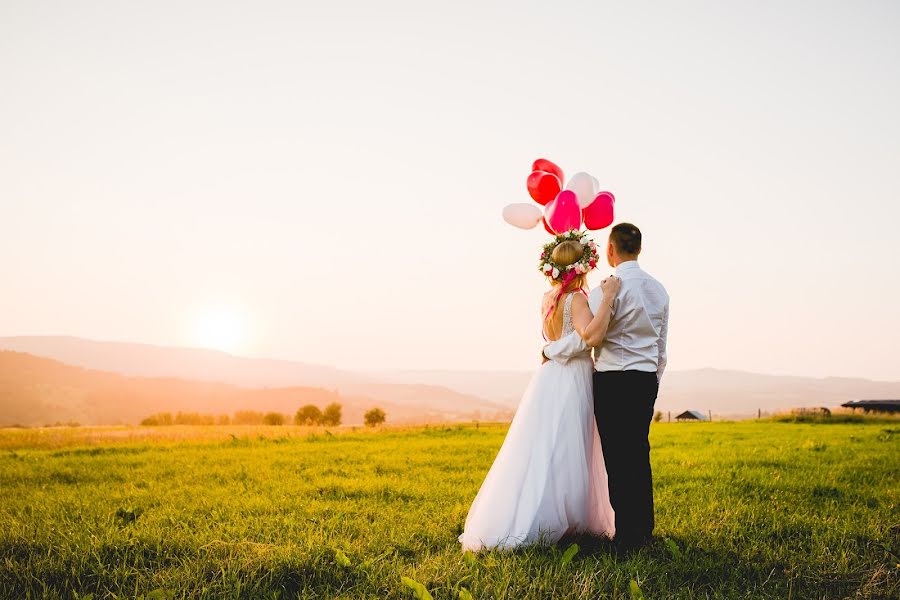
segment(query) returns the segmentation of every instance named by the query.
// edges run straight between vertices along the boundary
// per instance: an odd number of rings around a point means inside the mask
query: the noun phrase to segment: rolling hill
[[[711,410],[716,415],[733,417],[752,416],[759,410],[770,413],[805,406],[820,406],[835,407],[846,401],[867,398],[900,398],[900,382],[885,382],[856,378],[822,378],[770,375],[731,370],[699,369],[666,372],[655,408],[665,411],[680,412],[687,409]],[[501,371],[432,371],[401,371],[377,374],[383,378],[446,387],[460,392],[490,399],[514,408],[533,374],[529,372]]]
[[[89,340],[70,336],[19,336],[15,337],[0,337],[0,349],[16,351],[54,359],[67,364],[131,376],[150,377],[173,377],[182,379],[225,383],[246,387],[265,387],[306,386],[332,388],[342,384],[363,383],[369,380],[365,376],[331,367],[285,360],[239,357],[220,351],[195,348],[167,347],[136,343]]]
[[[153,378],[128,376],[64,364],[55,360],[12,351],[0,351],[0,426],[33,426],[64,422],[75,422],[86,425],[135,424],[145,417],[158,412],[195,412],[214,415],[231,414],[240,410],[273,411],[291,415],[302,405],[313,404],[322,407],[331,402],[342,403],[344,424],[361,424],[364,411],[376,406],[386,411],[390,423],[450,421],[477,417],[478,400],[444,390],[445,402],[429,404],[390,401],[388,390],[382,390],[382,399],[358,394],[350,395],[320,388],[299,386],[250,389],[223,383],[201,382],[172,378]]]
[[[14,350],[50,358],[72,365],[123,376],[188,380],[194,383],[221,384],[246,388],[323,388],[359,405],[375,403],[393,407],[392,420],[456,420],[465,418],[504,419],[511,416],[533,373],[525,371],[403,370],[358,372],[292,361],[240,357],[217,351],[115,342],[102,342],[62,336],[0,337],[0,349]],[[774,412],[801,406],[836,406],[848,400],[867,398],[900,398],[900,382],[883,382],[851,378],[819,378],[769,375],[730,370],[700,369],[667,372],[657,403],[658,410],[678,412],[688,409],[711,410],[714,415],[736,417],[756,415],[757,411]]]

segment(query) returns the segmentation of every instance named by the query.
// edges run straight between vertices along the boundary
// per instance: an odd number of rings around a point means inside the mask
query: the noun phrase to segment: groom
[[[669,309],[669,297],[663,286],[639,267],[637,259],[641,251],[642,236],[640,230],[632,224],[622,223],[611,229],[607,249],[608,262],[621,280],[621,287],[612,307],[612,315],[605,340],[594,349],[595,371],[593,375],[594,410],[608,476],[611,503],[615,513],[616,545],[626,551],[641,546],[650,539],[654,525],[653,497],[648,435],[659,383],[667,362],[666,349]],[[576,332],[548,345],[543,352],[547,359],[564,361],[585,346]],[[590,293],[589,306],[595,314],[603,299],[599,286]]]

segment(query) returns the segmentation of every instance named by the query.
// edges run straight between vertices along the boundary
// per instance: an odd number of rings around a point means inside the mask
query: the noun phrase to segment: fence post
[[[708,409],[708,413],[709,421],[712,422],[712,418],[711,409]]]

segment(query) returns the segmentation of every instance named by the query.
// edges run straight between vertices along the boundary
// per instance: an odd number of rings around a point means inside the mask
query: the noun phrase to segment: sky
[[[616,220],[636,223],[645,234],[641,265],[666,285],[671,297],[670,369],[723,368],[782,374],[900,379],[897,348],[900,335],[900,4],[893,2],[490,2],[352,1],[0,2],[0,336],[44,334],[176,345],[221,347],[241,355],[292,359],[355,369],[532,369],[539,363],[541,295],[548,285],[536,269],[545,232],[512,229],[499,217],[504,204],[530,201],[524,184],[534,158],[548,157],[569,173],[588,171],[616,196]],[[591,284],[610,272],[600,268]]]

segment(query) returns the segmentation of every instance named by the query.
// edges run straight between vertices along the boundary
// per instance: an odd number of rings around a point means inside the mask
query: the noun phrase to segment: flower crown
[[[539,264],[539,270],[546,276],[554,280],[562,282],[571,271],[578,275],[587,273],[596,267],[599,257],[595,243],[587,237],[590,233],[574,229],[555,236],[553,240],[544,245]],[[552,258],[553,250],[560,244],[567,241],[575,241],[583,245],[584,251],[581,259],[572,264],[563,266],[555,263]]]

